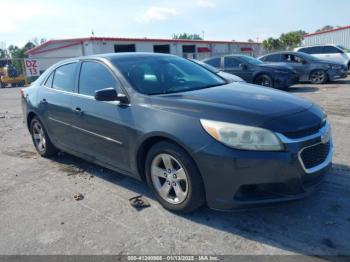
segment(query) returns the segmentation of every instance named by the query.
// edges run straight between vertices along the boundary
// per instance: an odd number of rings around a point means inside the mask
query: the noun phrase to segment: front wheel
[[[204,186],[198,170],[192,158],[180,147],[173,143],[164,141],[156,144],[150,150],[146,158],[146,179],[149,186],[162,206],[169,210],[181,213],[185,213],[193,211],[203,205],[205,201]]]
[[[273,88],[273,80],[270,76],[266,74],[262,74],[262,75],[257,76],[254,82],[254,84]]]
[[[326,83],[328,79],[327,74],[324,70],[316,70],[312,72],[310,76],[310,79],[313,84],[322,84]]]
[[[36,117],[34,117],[31,122],[30,127],[30,132],[32,137],[33,143],[37,151],[41,156],[46,157],[50,157],[57,153],[57,150],[51,142],[50,138],[49,138],[45,129],[40,120]]]

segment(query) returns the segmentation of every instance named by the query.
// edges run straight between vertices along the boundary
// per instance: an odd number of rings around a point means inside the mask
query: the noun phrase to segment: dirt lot
[[[276,206],[237,212],[219,212],[203,208],[194,214],[179,216],[166,211],[157,203],[144,184],[63,153],[51,160],[39,157],[34,150],[29,135],[22,122],[19,94],[19,89],[0,89],[0,254],[185,254],[309,254],[326,255],[337,254],[350,255],[350,151],[350,78],[338,82],[321,86],[309,85],[301,85],[291,89],[294,94],[308,98],[318,103],[327,110],[333,130],[335,149],[333,169],[315,194],[304,200]],[[138,211],[129,205],[128,199],[139,194],[145,195],[151,203],[151,207]],[[82,201],[75,201],[71,196],[77,192],[83,193],[84,197]]]

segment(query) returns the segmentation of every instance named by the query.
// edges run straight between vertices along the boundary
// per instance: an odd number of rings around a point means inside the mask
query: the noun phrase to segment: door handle
[[[48,104],[47,100],[44,98],[40,101],[40,104]]]
[[[80,107],[76,107],[74,110],[74,112],[80,115],[84,114],[83,113],[83,111]]]

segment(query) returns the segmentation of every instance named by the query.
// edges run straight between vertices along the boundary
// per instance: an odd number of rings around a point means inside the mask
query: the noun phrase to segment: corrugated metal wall
[[[350,28],[345,29],[321,34],[313,35],[304,38],[304,45],[308,46],[309,45],[315,45],[332,44],[341,45],[350,49]]]

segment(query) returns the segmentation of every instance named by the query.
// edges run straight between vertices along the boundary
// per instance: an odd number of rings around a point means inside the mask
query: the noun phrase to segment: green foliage
[[[203,40],[203,38],[198,34],[190,34],[185,33],[181,34],[173,34],[172,38],[175,39],[180,39],[195,40]]]
[[[276,38],[269,38],[263,41],[262,43],[262,47],[266,50],[270,52],[272,51],[283,50],[289,50],[294,48],[300,45],[306,33],[305,31],[300,30],[298,31],[294,31],[282,34],[279,38],[275,39]]]
[[[318,32],[326,31],[334,29],[334,27],[330,25],[327,25],[322,28],[315,31]]]

